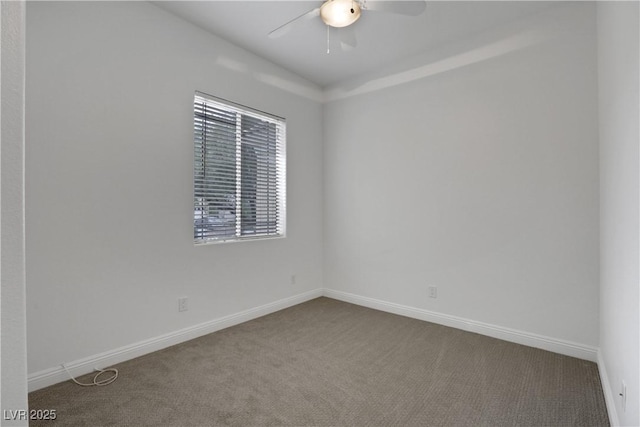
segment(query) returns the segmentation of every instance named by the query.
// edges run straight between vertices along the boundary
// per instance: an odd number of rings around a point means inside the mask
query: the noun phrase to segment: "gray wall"
[[[598,345],[598,183],[596,7],[585,3],[558,9],[481,34],[469,41],[443,47],[435,54],[428,54],[392,75],[367,75],[328,90],[331,101],[325,105],[325,287],[335,290],[594,347]],[[438,299],[428,299],[427,286],[438,286]]]
[[[146,2],[28,2],[27,7],[27,252],[28,358],[30,374],[269,303],[322,287],[322,109],[320,103],[272,85],[287,81],[287,87],[300,87],[300,93],[319,93],[319,89],[292,74],[203,31]],[[195,89],[287,118],[288,122],[288,160],[287,239],[193,247],[193,98]],[[189,296],[189,311],[178,314],[177,299]],[[296,285],[291,284],[290,275],[296,274]]]
[[[639,8],[637,2],[608,2],[598,4],[599,93],[600,169],[601,223],[600,234],[600,257],[601,275],[600,304],[601,320],[600,329],[601,369],[604,373],[605,390],[610,390],[615,408],[615,413],[621,425],[640,426],[640,359],[639,342],[640,338],[639,245],[639,182],[640,178],[639,157],[640,126],[639,119]],[[626,411],[622,409],[621,386],[623,381],[627,384]]]
[[[26,315],[25,292],[24,165],[24,107],[25,31],[24,2],[0,2],[1,19],[0,32],[2,58],[1,81],[1,162],[0,171],[1,189],[0,193],[1,207],[1,263],[0,267],[1,287],[1,321],[2,329],[0,346],[1,374],[0,409],[3,415],[2,425],[27,425],[27,418],[17,411],[27,410]]]

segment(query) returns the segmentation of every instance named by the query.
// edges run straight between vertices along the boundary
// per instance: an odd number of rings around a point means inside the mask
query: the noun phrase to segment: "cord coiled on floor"
[[[104,386],[108,385],[112,383],[117,379],[118,375],[118,370],[114,368],[110,368],[102,370],[95,368],[93,370],[98,372],[94,377],[92,383],[81,383],[75,379],[64,364],[61,364],[71,379],[78,385],[86,387],[95,386]],[[108,372],[112,372],[114,374],[110,377],[102,380],[97,380],[101,375]]]

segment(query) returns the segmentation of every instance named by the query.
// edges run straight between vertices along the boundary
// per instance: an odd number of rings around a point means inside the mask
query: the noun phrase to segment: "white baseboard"
[[[620,424],[617,412],[615,395],[611,388],[610,383],[601,350],[598,350],[597,355],[597,361],[599,372],[601,382],[607,410],[611,427],[612,426],[619,426]]]
[[[616,425],[615,407],[610,408],[613,398],[607,382],[603,363],[599,358],[598,349],[580,344],[498,326],[408,306],[388,302],[325,288],[307,292],[190,327],[75,361],[65,363],[66,367],[74,377],[92,372],[96,368],[105,368],[174,345],[254,319],[301,303],[318,297],[323,296],[395,314],[439,324],[553,352],[591,361],[598,363],[612,424]],[[61,364],[55,367],[28,375],[28,388],[30,392],[70,379]]]
[[[317,289],[308,292],[280,300],[257,307],[180,330],[102,353],[78,360],[66,363],[65,366],[74,377],[92,372],[96,368],[104,368],[177,344],[251,320],[301,303],[324,295],[322,289]],[[28,375],[28,388],[29,392],[37,390],[70,379],[62,366],[56,367],[41,371]]]
[[[594,362],[598,361],[598,348],[517,330],[489,324],[408,306],[397,304],[325,288],[324,296],[335,299],[387,312],[451,327],[492,337],[573,357]]]

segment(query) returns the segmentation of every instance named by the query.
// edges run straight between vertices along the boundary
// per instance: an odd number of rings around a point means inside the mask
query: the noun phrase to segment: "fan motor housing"
[[[327,0],[320,8],[320,17],[326,25],[339,28],[349,26],[358,20],[361,15],[361,9],[359,3],[354,0]]]

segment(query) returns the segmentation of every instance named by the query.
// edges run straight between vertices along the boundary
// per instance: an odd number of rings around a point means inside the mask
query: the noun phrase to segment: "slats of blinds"
[[[284,234],[285,124],[284,120],[239,107],[234,104],[230,105],[196,94],[194,102],[194,238],[197,243],[222,240],[234,240],[267,236],[279,236]]]

